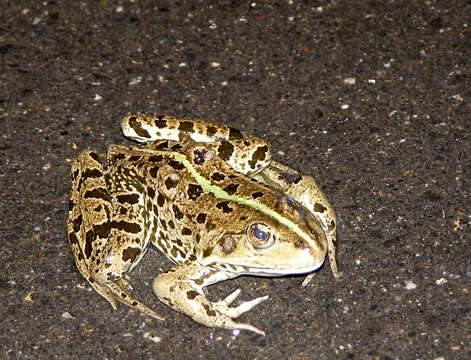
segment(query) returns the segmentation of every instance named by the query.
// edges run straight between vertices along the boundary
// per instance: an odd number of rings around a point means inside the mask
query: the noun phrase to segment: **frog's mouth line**
[[[310,273],[320,268],[324,264],[324,259],[318,263],[311,266],[301,267],[295,268],[289,267],[278,269],[274,268],[260,267],[246,266],[242,266],[234,264],[212,264],[224,271],[233,272],[239,275],[250,275],[254,276],[275,277],[289,275],[294,275]],[[232,267],[236,269],[236,270],[230,268]]]
[[[307,267],[295,268],[278,269],[262,268],[258,268],[250,267],[250,271],[245,274],[250,275],[271,276],[275,276],[294,275],[301,274],[310,273],[320,268],[324,262],[324,259],[323,261],[315,265]]]

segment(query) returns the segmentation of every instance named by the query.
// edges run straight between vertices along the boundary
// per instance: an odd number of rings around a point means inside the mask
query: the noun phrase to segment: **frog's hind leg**
[[[163,321],[162,317],[132,297],[128,290],[123,277],[129,267],[121,266],[122,273],[109,272],[110,264],[115,258],[116,235],[114,229],[112,199],[106,184],[104,173],[97,154],[88,150],[81,153],[74,161],[71,172],[72,184],[69,206],[69,216],[67,225],[68,237],[75,259],[76,264],[80,272],[98,293],[108,300],[114,309],[117,309],[117,303],[121,302],[141,312]]]
[[[170,140],[182,143],[190,140],[196,143],[215,144],[215,153],[237,172],[251,176],[261,171],[270,164],[272,156],[271,145],[261,138],[245,134],[236,129],[220,124],[199,119],[177,118],[169,116],[151,116],[142,114],[140,115],[126,115],[121,121],[121,130],[126,137],[141,143],[148,143],[161,140]]]

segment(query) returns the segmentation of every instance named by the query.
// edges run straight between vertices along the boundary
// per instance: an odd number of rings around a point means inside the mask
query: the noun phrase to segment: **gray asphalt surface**
[[[350,359],[471,359],[470,247],[471,90],[471,3],[467,1],[292,1],[258,2],[221,1],[214,5],[203,2],[114,1],[6,1],[0,4],[0,208],[0,358],[11,359]],[[119,132],[119,119],[128,112],[208,118],[263,137],[272,143],[276,159],[315,177],[335,207],[338,218],[338,262],[342,278],[337,282],[326,265],[306,289],[300,287],[303,277],[267,278],[242,277],[209,288],[210,298],[217,299],[241,287],[243,301],[267,294],[271,298],[243,316],[242,320],[266,330],[265,338],[250,333],[206,328],[159,303],[151,291],[152,278],[172,265],[156,251],[151,251],[131,275],[135,296],[167,318],[166,324],[149,319],[122,305],[117,312],[91,288],[77,270],[65,234],[70,161],[82,148],[104,151],[108,145],[128,143]]]

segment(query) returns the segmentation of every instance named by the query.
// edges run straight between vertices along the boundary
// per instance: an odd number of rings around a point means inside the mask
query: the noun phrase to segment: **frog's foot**
[[[207,299],[203,291],[203,287],[238,276],[213,270],[197,264],[182,264],[175,267],[168,272],[159,275],[154,279],[153,286],[153,290],[156,296],[164,303],[174,309],[186,315],[195,321],[209,327],[216,327],[228,329],[242,329],[265,335],[263,331],[249,324],[235,322],[233,319],[250,310],[261,302],[267,299],[268,296],[261,297],[244,303],[236,307],[229,307],[240,293],[240,290],[236,290],[224,299],[216,302],[212,302]]]
[[[110,303],[114,310],[118,310],[118,301],[142,313],[162,321],[165,321],[165,318],[158,314],[154,311],[149,308],[144,304],[137,300],[130,294],[128,290],[130,285],[126,280],[121,279],[116,282],[112,282],[105,284],[100,284],[94,281],[90,282],[95,290],[102,296]]]
[[[232,319],[238,317],[244,313],[250,310],[262,302],[268,299],[268,295],[261,297],[256,298],[250,301],[243,302],[243,303],[236,307],[230,307],[233,301],[240,295],[241,291],[239,288],[229,295],[224,299],[214,303],[212,303],[214,309],[227,316]],[[263,331],[249,324],[234,323],[238,329],[243,329],[255,332],[264,336],[265,334]]]

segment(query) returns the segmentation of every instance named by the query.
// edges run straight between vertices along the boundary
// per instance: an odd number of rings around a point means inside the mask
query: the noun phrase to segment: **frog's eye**
[[[257,249],[264,249],[269,247],[274,244],[274,239],[271,233],[269,226],[259,223],[255,223],[250,225],[247,229],[246,233],[249,240],[252,245]]]

